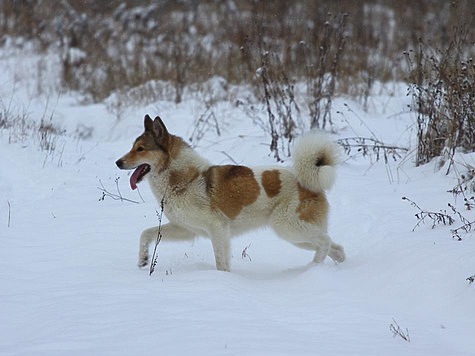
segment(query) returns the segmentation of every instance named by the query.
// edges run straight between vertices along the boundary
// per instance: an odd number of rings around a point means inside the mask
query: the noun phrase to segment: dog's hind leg
[[[287,211],[283,210],[282,211],[276,210],[271,217],[271,225],[278,236],[286,240],[296,246],[303,249],[315,251],[315,254],[313,260],[314,263],[321,263],[332,250],[332,242],[325,230],[313,224],[302,221],[297,217],[292,218]]]
[[[328,254],[336,263],[340,263],[344,261],[346,257],[345,258],[345,254],[343,246],[340,245],[332,242],[331,245],[330,250]]]
[[[294,242],[290,241],[294,245],[300,248],[307,250],[315,251],[313,262],[317,264],[323,262],[323,261],[327,255],[331,254],[333,242],[332,244],[330,237],[325,233],[319,230],[316,234],[300,235],[301,242]],[[303,242],[306,238],[307,241]]]
[[[317,238],[312,241],[314,244],[316,252],[315,253],[313,260],[313,262],[318,264],[319,263],[323,262],[323,261],[329,253],[331,249],[331,243],[332,243],[330,238],[326,233],[320,232],[319,233],[317,237]]]
[[[322,242],[320,238],[318,243],[312,242],[306,242],[292,243],[298,247],[307,250],[316,251],[313,262],[318,263],[322,262],[327,255],[332,258],[335,262],[340,263],[345,260],[345,255],[343,247],[330,241],[330,246],[327,240],[323,241]],[[327,251],[327,254],[324,252]]]
[[[139,255],[138,266],[143,267],[147,265],[149,260],[149,248],[150,244],[158,238],[159,228],[156,226],[147,229],[143,231],[140,238]],[[170,223],[163,225],[160,229],[160,233],[163,240],[178,241],[193,240],[196,235],[192,232],[177,225]]]

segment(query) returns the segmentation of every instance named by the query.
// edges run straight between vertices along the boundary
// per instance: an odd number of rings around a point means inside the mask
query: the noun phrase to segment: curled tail
[[[298,182],[305,188],[314,192],[318,192],[328,190],[333,186],[335,179],[335,166],[338,161],[338,149],[335,143],[326,134],[317,131],[309,133],[299,138],[294,146],[292,154],[294,162],[294,171]]]

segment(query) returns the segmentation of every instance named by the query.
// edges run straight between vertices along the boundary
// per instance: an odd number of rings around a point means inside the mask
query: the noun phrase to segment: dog
[[[131,150],[116,162],[118,168],[128,170],[135,169],[130,178],[131,189],[136,189],[139,182],[147,179],[157,200],[163,203],[163,211],[169,222],[160,228],[156,226],[143,231],[140,238],[138,267],[145,267],[149,261],[149,246],[157,237],[160,231],[163,240],[192,240],[198,236],[211,238],[217,270],[230,271],[230,238],[261,226],[271,226],[278,236],[300,248],[315,251],[313,262],[320,263],[328,256],[338,264],[346,259],[343,247],[333,242],[327,233],[327,226],[329,205],[325,193],[334,183],[338,152],[335,144],[323,133],[313,132],[301,137],[295,145],[292,153],[294,163],[292,168],[259,167],[251,168],[239,165],[212,165],[195,151],[181,138],[169,133],[161,118],[157,116],[153,121],[147,114],[144,119],[144,132],[135,141]]]

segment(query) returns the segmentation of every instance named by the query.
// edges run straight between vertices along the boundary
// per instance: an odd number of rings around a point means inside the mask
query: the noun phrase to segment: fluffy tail
[[[316,131],[306,134],[298,139],[293,149],[294,170],[298,182],[305,188],[314,192],[318,192],[328,190],[333,186],[335,179],[335,166],[338,161],[338,149],[335,143],[324,133]]]

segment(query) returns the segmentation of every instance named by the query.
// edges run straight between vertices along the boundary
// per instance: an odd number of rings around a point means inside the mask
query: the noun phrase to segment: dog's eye
[[[137,152],[141,152],[145,150],[144,149],[142,146],[140,146],[137,148]]]

